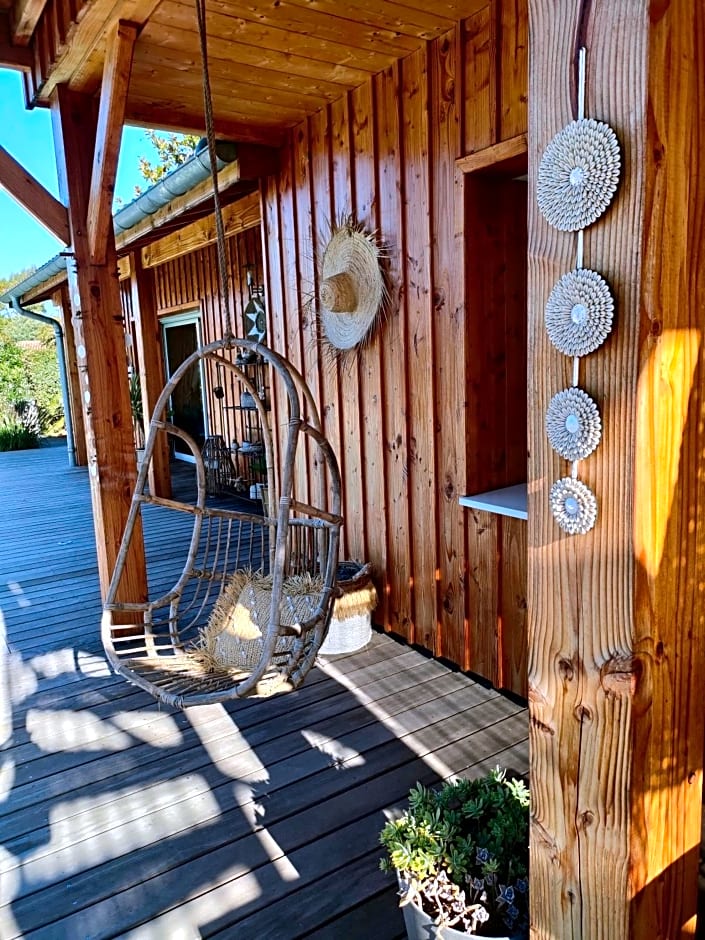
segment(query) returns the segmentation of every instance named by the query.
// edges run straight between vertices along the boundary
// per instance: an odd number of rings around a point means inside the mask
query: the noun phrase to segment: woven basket
[[[372,630],[371,615],[377,604],[377,593],[373,582],[371,564],[361,565],[355,562],[341,562],[337,572],[337,585],[342,594],[335,602],[328,632],[320,650],[320,655],[339,655],[356,651],[367,645],[371,638]]]

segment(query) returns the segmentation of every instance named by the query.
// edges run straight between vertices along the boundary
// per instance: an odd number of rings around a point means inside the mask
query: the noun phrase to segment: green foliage
[[[143,427],[143,403],[139,373],[135,372],[130,376],[129,390],[131,409],[133,420],[141,427]]]
[[[0,413],[16,415],[16,407],[20,402],[31,401],[36,405],[39,431],[43,434],[61,433],[64,425],[54,334],[51,326],[20,315],[5,305],[0,305]],[[0,279],[0,293],[4,293],[32,273],[32,268]],[[32,311],[43,312],[43,304],[29,306]]]
[[[21,401],[16,409],[12,407],[3,409],[4,413],[0,417],[0,451],[12,451],[38,448],[40,444],[39,434],[34,421],[33,409],[25,407],[27,403]]]
[[[4,317],[0,321],[0,403],[9,404],[26,396],[28,389],[27,377],[23,359],[22,351],[15,341],[11,338]]]
[[[30,389],[30,397],[37,403],[40,429],[43,434],[53,434],[60,433],[64,427],[63,405],[61,395],[53,330],[50,343],[40,350],[27,350],[25,357]]]
[[[30,400],[36,403],[39,416],[39,426],[42,434],[54,434],[63,431],[64,421],[54,336],[52,327],[42,324],[35,324],[41,328],[34,331],[34,340],[42,343],[39,348],[35,348],[23,339],[16,340],[13,336],[24,335],[18,328],[17,320],[34,322],[22,317],[0,314],[0,410],[12,412],[15,404],[24,400]]]
[[[460,779],[435,791],[418,784],[409,792],[409,807],[399,819],[389,821],[382,830],[380,840],[388,854],[380,863],[384,870],[398,870],[405,888],[402,904],[414,900],[438,923],[475,933],[477,929],[523,931],[528,928],[528,881],[529,793],[523,780],[506,780],[504,772],[498,768],[478,780]]]
[[[200,138],[194,135],[189,135],[159,132],[155,130],[147,130],[146,135],[157,151],[157,161],[153,163],[143,156],[139,158],[139,171],[144,180],[151,186],[160,180],[191,157]],[[135,196],[140,195],[142,191],[141,187],[135,186]]]

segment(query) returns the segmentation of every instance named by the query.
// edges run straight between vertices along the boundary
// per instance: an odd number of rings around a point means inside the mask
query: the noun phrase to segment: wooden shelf
[[[528,519],[527,504],[527,483],[517,485],[489,491],[475,495],[459,497],[459,503],[463,506],[521,519]]]
[[[525,174],[527,167],[527,134],[521,134],[460,158],[456,160],[456,166],[462,173],[472,173],[481,172],[506,175]]]

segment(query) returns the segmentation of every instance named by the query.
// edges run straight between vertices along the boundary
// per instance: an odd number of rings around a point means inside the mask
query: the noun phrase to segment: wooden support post
[[[580,362],[580,384],[600,405],[604,429],[601,446],[580,465],[579,476],[595,492],[600,513],[595,528],[585,536],[565,536],[551,518],[547,496],[552,482],[571,470],[549,447],[543,421],[550,397],[570,383],[571,363],[551,346],[546,336],[542,312],[553,285],[576,263],[576,236],[551,229],[531,198],[529,222],[529,614],[532,822],[531,847],[532,938],[671,939],[694,935],[700,834],[704,719],[701,679],[705,671],[705,480],[701,459],[705,448],[705,336],[703,331],[705,184],[701,163],[705,132],[705,6],[691,1],[569,4],[530,0],[530,183],[533,195],[540,156],[552,137],[575,117],[577,49],[587,47],[586,115],[610,123],[620,139],[623,168],[619,192],[607,213],[585,232],[585,265],[604,275],[615,295],[617,315],[612,334],[603,346]]]
[[[88,448],[88,456],[101,588],[105,597],[125,524],[136,477],[136,468],[114,237],[111,229],[107,232],[105,264],[95,264],[89,252],[87,218],[89,199],[88,189],[95,145],[96,121],[93,99],[59,85],[52,100],[52,113],[60,186],[68,201],[75,263],[68,264],[69,285]],[[129,556],[120,599],[138,600],[146,597],[146,579],[142,538],[133,539],[133,550]]]
[[[143,268],[141,252],[137,251],[131,256],[130,269],[130,280],[139,372],[143,404],[145,430],[152,416],[156,402],[163,388],[165,377],[160,324],[158,319],[153,269]],[[171,497],[171,483],[168,440],[166,434],[159,434],[149,469],[149,491],[154,495],[166,498]]]
[[[73,441],[76,466],[87,466],[87,459],[86,438],[81,399],[81,391],[71,307],[67,287],[63,286],[52,295],[53,304],[61,311],[61,318],[63,330],[65,358],[67,370],[69,401],[73,426]]]
[[[108,232],[112,230],[112,205],[115,181],[133,54],[138,28],[135,24],[119,21],[114,34],[109,38],[102,81],[95,149],[93,161],[87,221],[88,229],[89,247],[94,263],[105,264]]]

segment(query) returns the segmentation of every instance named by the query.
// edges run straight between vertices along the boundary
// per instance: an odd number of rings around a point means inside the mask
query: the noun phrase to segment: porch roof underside
[[[487,0],[464,0],[383,2],[379,0],[313,0],[252,0],[246,3],[223,0],[206,4],[209,64],[217,134],[240,140],[278,145],[286,130],[444,32],[485,5]],[[0,61],[25,67],[25,87],[29,104],[47,105],[55,85],[63,83],[75,90],[95,96],[100,87],[107,40],[120,20],[129,20],[139,25],[127,98],[125,122],[202,133],[204,127],[201,69],[195,1],[151,0],[37,0],[0,0]]]

